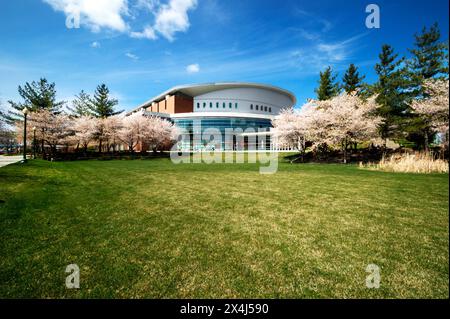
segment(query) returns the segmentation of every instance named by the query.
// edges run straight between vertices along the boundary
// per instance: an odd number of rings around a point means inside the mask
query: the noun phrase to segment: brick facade
[[[176,93],[178,94],[167,96],[165,99],[158,102],[153,102],[148,108],[149,111],[154,112],[165,113],[169,114],[184,113],[188,113],[193,112],[193,98],[189,96]]]

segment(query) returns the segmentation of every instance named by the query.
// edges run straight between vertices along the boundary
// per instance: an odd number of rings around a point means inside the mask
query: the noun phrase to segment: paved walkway
[[[23,157],[22,155],[6,156],[0,155],[0,167],[1,167],[14,163],[21,161]]]

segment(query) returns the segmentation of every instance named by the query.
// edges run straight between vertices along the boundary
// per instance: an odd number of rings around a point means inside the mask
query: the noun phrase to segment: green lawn
[[[401,174],[362,170],[355,166],[281,163],[277,174],[261,176],[255,164],[214,165],[198,164],[173,165],[168,159],[151,160],[57,162],[31,161],[26,165],[16,164],[0,168],[0,221],[0,297],[89,298],[99,297],[144,298],[262,297],[275,298],[449,298],[449,250],[448,175]],[[80,268],[82,288],[69,290],[65,286],[65,266],[75,262]],[[381,288],[366,289],[366,265],[376,263],[381,269]]]

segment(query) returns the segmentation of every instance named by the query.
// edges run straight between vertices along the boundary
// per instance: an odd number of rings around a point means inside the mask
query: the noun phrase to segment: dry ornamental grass
[[[406,153],[400,155],[398,154],[392,155],[388,158],[383,157],[378,164],[369,163],[367,164],[360,163],[360,167],[385,171],[393,172],[416,173],[449,173],[449,162],[441,159],[435,159],[432,155],[425,153],[420,153],[410,154]]]

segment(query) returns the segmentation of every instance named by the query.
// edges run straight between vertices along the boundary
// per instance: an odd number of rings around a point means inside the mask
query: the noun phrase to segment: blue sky
[[[16,0],[0,2],[0,99],[4,106],[9,99],[18,100],[17,85],[44,77],[56,83],[59,98],[69,101],[82,89],[91,93],[99,83],[106,83],[115,97],[119,99],[121,109],[130,109],[175,85],[194,83],[232,81],[246,81],[272,84],[292,91],[297,97],[299,107],[308,98],[313,98],[319,72],[330,64],[341,75],[349,63],[356,63],[369,82],[375,81],[374,68],[382,43],[391,44],[400,55],[406,55],[413,42],[413,34],[437,21],[441,28],[443,39],[448,40],[448,0],[411,1],[407,0],[370,1],[354,0],[285,0],[281,1],[257,0],[70,0]],[[374,2],[381,8],[381,29],[367,29],[365,7]],[[80,17],[80,28],[66,28],[66,17],[78,13]]]

